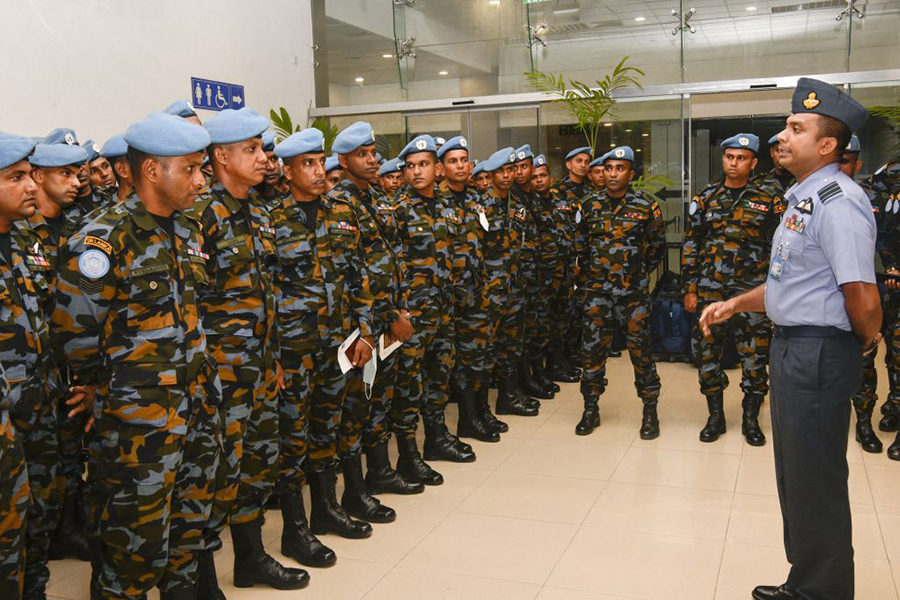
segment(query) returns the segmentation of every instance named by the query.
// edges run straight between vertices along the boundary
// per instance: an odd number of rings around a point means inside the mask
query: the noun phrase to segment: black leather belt
[[[777,326],[776,324],[774,331],[776,337],[791,338],[837,338],[855,335],[851,332],[832,326]]]

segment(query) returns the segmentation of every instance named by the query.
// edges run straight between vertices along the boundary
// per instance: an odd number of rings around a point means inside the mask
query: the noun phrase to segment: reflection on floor
[[[601,402],[602,427],[585,439],[573,435],[582,407],[577,384],[566,384],[555,400],[543,402],[538,418],[508,418],[510,430],[498,444],[474,443],[479,460],[471,465],[433,464],[445,475],[446,484],[412,497],[381,496],[382,500],[399,511],[394,524],[376,525],[373,537],[359,542],[325,535],[324,541],[338,553],[338,564],[327,570],[312,570],[308,589],[283,593],[265,588],[236,590],[232,585],[230,542],[216,556],[223,589],[229,599],[315,598],[332,600],[361,598],[570,599],[745,599],[754,585],[782,583],[787,571],[775,485],[771,443],[761,448],[746,446],[740,433],[739,372],[729,371],[733,384],[726,393],[729,433],[712,445],[697,441],[706,413],[693,368],[683,364],[659,364],[663,386],[660,410],[662,437],[648,443],[637,438],[641,409],[635,394],[628,356],[610,361],[610,387]],[[849,453],[858,600],[895,600],[900,579],[900,463],[861,452],[851,435]],[[69,560],[52,563],[50,598],[88,600],[89,566]],[[288,565],[293,563],[280,555],[281,513],[269,512],[263,535],[270,552]],[[886,378],[881,365],[879,397],[886,397]],[[760,418],[770,436],[768,405]],[[455,424],[455,407],[450,407],[447,420]],[[893,439],[881,432],[886,447]]]

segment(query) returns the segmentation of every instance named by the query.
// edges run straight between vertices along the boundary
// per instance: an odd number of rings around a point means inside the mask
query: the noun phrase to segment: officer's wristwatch
[[[876,334],[872,339],[867,345],[862,347],[861,350],[863,356],[866,356],[873,352],[877,347],[879,343],[879,338]]]

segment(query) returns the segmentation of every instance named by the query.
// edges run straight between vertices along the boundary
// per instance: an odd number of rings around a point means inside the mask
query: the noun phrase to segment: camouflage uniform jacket
[[[649,283],[648,274],[658,267],[665,254],[665,226],[660,209],[656,201],[630,189],[614,206],[606,194],[593,196],[582,208],[583,216],[578,227],[580,278],[591,289],[614,295],[637,291],[647,294]]]
[[[238,201],[219,182],[215,182],[209,193],[198,200],[185,215],[198,222],[204,239],[203,252],[209,256],[207,267],[210,283],[201,289],[200,298],[204,324],[213,356],[219,364],[239,366],[253,364],[268,368],[279,355],[275,293],[270,272],[275,262],[274,232],[268,214],[251,189],[247,200]]]
[[[483,208],[489,227],[484,233],[482,250],[489,278],[505,278],[507,292],[514,290],[518,284],[519,258],[526,218],[526,210],[511,191],[506,199],[499,196],[494,188],[484,196]]]
[[[360,249],[360,234],[353,208],[347,201],[321,197],[315,226],[309,227],[304,221],[305,215],[300,202],[288,194],[271,214],[278,259],[274,269],[274,277],[278,307],[280,343],[283,349],[306,349],[339,345],[358,326],[363,337],[373,335],[372,302],[366,267]]]
[[[786,191],[797,181],[792,177],[786,187],[782,186],[781,180],[777,177],[774,168],[773,170],[758,175],[750,180],[750,184],[760,189],[774,199],[776,197],[782,200]]]
[[[691,201],[689,212],[689,218],[682,255],[682,279],[684,292],[698,294],[702,299],[710,301],[725,300],[764,283],[767,274],[772,240],[786,206],[781,196],[774,196],[750,182],[736,200],[722,182],[710,185]]]
[[[580,222],[582,215],[582,205],[590,200],[598,196],[587,183],[575,184],[568,176],[550,188],[550,196],[553,207],[553,218],[558,248],[558,256],[564,263],[570,272],[575,262],[577,241],[577,226]]]
[[[396,240],[396,226],[394,216],[394,205],[382,194],[376,192],[374,188],[362,191],[350,181],[345,179],[325,196],[334,203],[341,202],[353,206],[360,235],[361,251],[367,266],[370,291],[373,297],[373,314],[374,334],[379,335],[387,330],[396,318],[396,311],[402,307],[401,282],[403,278],[402,267],[394,253],[394,244]]]
[[[525,208],[525,220],[522,232],[522,247],[520,255],[520,263],[538,272],[541,266],[541,233],[536,208],[538,199],[536,192],[532,190],[526,191],[515,183],[510,193],[515,195],[520,205]]]
[[[466,187],[462,193],[464,196],[461,203],[445,180],[438,187],[442,202],[447,208],[447,224],[453,247],[452,279],[459,299],[469,298],[470,294],[482,286],[486,278],[481,246],[481,237],[479,232],[483,230],[479,222],[478,209],[481,205],[482,198],[475,188]]]
[[[52,318],[54,341],[61,346],[69,368],[85,382],[98,384],[95,416],[121,421],[124,425],[150,427],[184,435],[191,409],[187,395],[168,391],[172,385],[185,389],[201,372],[210,377],[214,370],[207,354],[207,342],[201,322],[198,289],[208,284],[206,264],[210,257],[202,251],[203,242],[197,224],[181,213],[173,213],[174,239],[146,209],[135,193],[118,206],[107,209],[68,240],[61,252],[56,308]],[[207,396],[211,405],[220,398]]]

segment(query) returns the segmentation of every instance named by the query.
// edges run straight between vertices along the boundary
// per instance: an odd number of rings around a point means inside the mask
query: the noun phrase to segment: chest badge
[[[812,198],[808,197],[798,203],[796,207],[799,212],[806,214],[812,214],[814,206]]]

